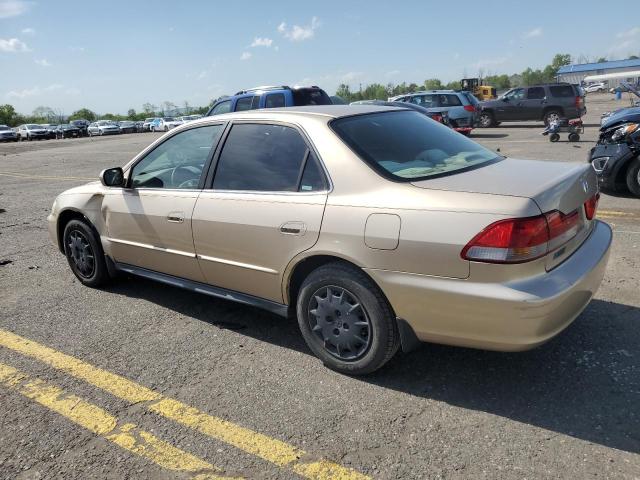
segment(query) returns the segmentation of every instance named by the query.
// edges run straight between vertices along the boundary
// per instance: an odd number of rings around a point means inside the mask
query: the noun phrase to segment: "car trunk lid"
[[[546,267],[550,269],[558,265],[579,247],[586,238],[592,227],[593,221],[586,217],[584,203],[598,193],[597,176],[589,164],[566,163],[505,158],[505,159],[483,167],[442,177],[412,182],[416,187],[441,190],[488,194],[509,197],[520,197],[532,199],[540,209],[541,213],[548,213],[556,210],[565,215],[577,211],[579,217],[577,234],[573,238],[562,245],[554,246],[547,256]]]

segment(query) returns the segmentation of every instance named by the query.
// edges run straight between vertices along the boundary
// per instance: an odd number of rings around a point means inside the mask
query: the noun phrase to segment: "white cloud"
[[[75,87],[72,87],[65,90],[65,94],[70,95],[79,95],[81,92],[81,90]]]
[[[35,63],[43,67],[49,67],[53,65],[47,60],[45,59],[34,59]]]
[[[278,32],[282,34],[286,38],[292,41],[303,41],[312,38],[315,34],[315,30],[319,29],[320,23],[318,18],[314,16],[311,20],[311,24],[303,26],[295,25],[289,28],[285,22],[282,22],[277,28]]]
[[[386,72],[386,74],[385,74],[387,77],[391,77],[399,75],[401,72],[398,70],[393,70]]]
[[[471,66],[474,69],[482,69],[504,65],[510,59],[510,55],[506,57],[502,57],[483,59],[480,60]]]
[[[249,47],[251,48],[256,47],[266,47],[268,48],[272,46],[273,40],[270,38],[255,37],[253,41]]]
[[[458,60],[460,57],[461,56],[460,53],[456,52],[455,54],[454,52],[453,58],[454,60]]]
[[[25,43],[16,38],[12,38],[7,40],[4,39],[0,39],[0,51],[5,52],[26,52],[30,51],[30,50]]]
[[[33,35],[36,33],[35,29],[28,27],[30,28],[25,28],[21,30],[21,33],[28,35]]]
[[[252,56],[253,55],[249,52],[245,52],[247,51],[243,52],[240,58],[242,60],[247,60],[251,58]]]
[[[86,49],[85,47],[77,46],[70,46],[69,49],[74,52],[77,52],[82,53],[86,51]]]
[[[523,38],[526,39],[534,38],[542,36],[543,32],[542,28],[541,27],[537,27],[527,32],[523,35]]]
[[[341,80],[344,82],[352,82],[362,77],[364,73],[360,72],[356,72],[352,71],[353,72],[348,72],[343,75],[342,74]]]
[[[38,86],[28,89],[24,89],[19,91],[10,91],[5,95],[9,98],[18,98],[20,99],[42,95],[43,93],[47,93],[62,89],[64,85],[57,84],[53,84],[43,88],[41,88]]]
[[[202,70],[197,76],[197,79],[204,79],[207,75],[208,74],[206,70]]]
[[[30,6],[30,2],[26,2],[21,0],[0,0],[0,18],[6,18],[18,16],[24,13],[28,10]]]
[[[634,27],[629,30],[621,32],[620,32],[615,36],[618,38],[628,38],[637,36],[640,32],[640,27]]]

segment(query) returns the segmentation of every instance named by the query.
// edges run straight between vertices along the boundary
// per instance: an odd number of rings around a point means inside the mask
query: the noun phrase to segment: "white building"
[[[640,59],[631,59],[629,60],[622,60],[597,63],[577,64],[569,65],[561,67],[558,71],[557,78],[558,82],[566,82],[576,84],[580,84],[586,76],[609,74],[623,72],[634,72],[635,75],[640,68]],[[606,81],[611,89],[619,85],[620,81],[626,81],[630,83],[635,83],[640,79],[636,76],[626,77],[611,79]]]

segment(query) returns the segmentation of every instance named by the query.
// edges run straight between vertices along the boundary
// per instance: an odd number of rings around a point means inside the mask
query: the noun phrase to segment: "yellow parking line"
[[[601,210],[597,212],[597,216],[600,217],[606,218],[607,217],[634,217],[638,216],[634,213],[630,212],[615,211]]]
[[[194,429],[208,436],[227,443],[237,448],[281,467],[287,468],[304,477],[313,480],[364,480],[370,477],[327,460],[307,461],[303,459],[307,452],[284,442],[208,414],[174,399],[166,397],[150,389],[118,375],[91,365],[73,357],[7,331],[0,329],[0,345],[22,354],[32,357],[106,391],[117,397],[130,403],[141,403],[147,409],[167,418]]]
[[[79,177],[68,177],[54,176],[32,175],[13,172],[0,172],[0,176],[5,176],[17,178],[21,178],[37,180],[51,180],[72,181],[79,180],[86,181],[90,181],[97,180],[97,178]]]
[[[103,409],[92,404],[75,395],[69,394],[61,388],[37,378],[32,379],[26,374],[10,366],[0,363],[0,385],[13,390],[72,421],[82,427],[130,452],[143,457],[168,470],[189,473],[199,479],[221,479],[225,478],[215,473],[218,469],[206,462],[161,440],[131,423],[119,424],[118,419]]]

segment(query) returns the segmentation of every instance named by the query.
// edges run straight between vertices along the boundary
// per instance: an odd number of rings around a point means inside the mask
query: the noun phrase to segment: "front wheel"
[[[640,158],[635,158],[630,164],[627,169],[626,178],[626,183],[628,188],[631,193],[637,197],[640,197]]]
[[[99,238],[88,224],[80,220],[71,220],[66,225],[63,233],[64,251],[71,269],[80,282],[89,287],[98,287],[108,282],[109,276],[107,268]]]
[[[488,112],[485,112],[480,114],[479,121],[479,126],[482,128],[487,128],[495,126],[496,124],[495,120],[492,114]]]
[[[399,335],[394,313],[381,291],[363,272],[354,267],[340,263],[331,263],[315,270],[304,280],[299,293],[296,308],[299,326],[306,343],[313,352],[327,367],[343,373],[354,375],[368,374],[382,367],[399,349]]]

